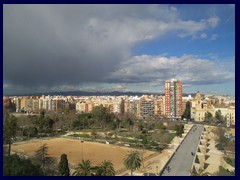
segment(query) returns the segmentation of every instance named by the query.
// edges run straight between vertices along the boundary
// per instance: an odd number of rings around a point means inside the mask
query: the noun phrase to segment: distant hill
[[[102,92],[96,91],[96,92],[78,91],[62,91],[58,92],[56,91],[54,92],[50,92],[34,93],[30,93],[12,94],[8,94],[6,93],[3,95],[8,96],[40,96],[45,95],[45,96],[49,95],[51,96],[55,95],[70,96],[123,96],[121,95],[134,96],[151,95],[164,95],[164,93],[155,93],[137,92],[122,92],[118,91],[106,92]],[[187,96],[190,95],[193,97],[195,97],[196,93],[183,93],[183,96]]]
[[[96,92],[78,91],[62,91],[58,92],[56,91],[54,92],[50,92],[34,93],[30,93],[12,94],[8,93],[10,94],[5,93],[4,95],[7,96],[35,96],[48,95],[52,96],[54,95],[71,96],[119,96],[124,95],[133,96],[152,95],[150,94],[157,95],[164,95],[160,93],[152,93],[134,92],[122,92],[118,91],[108,92],[102,92],[96,91]]]

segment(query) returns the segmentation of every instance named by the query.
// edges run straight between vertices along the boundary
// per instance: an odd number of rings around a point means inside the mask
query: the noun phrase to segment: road
[[[201,134],[203,130],[204,126],[199,124],[194,126],[186,137],[183,142],[175,153],[170,161],[164,170],[162,176],[189,176],[192,165],[194,159],[194,155],[190,154],[193,152],[195,154]]]

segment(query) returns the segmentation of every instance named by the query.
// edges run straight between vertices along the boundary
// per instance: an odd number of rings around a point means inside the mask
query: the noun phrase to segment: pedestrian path
[[[204,125],[195,125],[190,131],[182,143],[172,157],[172,158],[165,168],[162,174],[162,176],[189,176],[192,165],[197,148],[200,137],[204,127],[202,126]]]

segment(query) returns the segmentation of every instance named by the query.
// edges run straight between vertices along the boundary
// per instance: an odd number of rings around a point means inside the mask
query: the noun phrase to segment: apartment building
[[[150,99],[146,98],[148,97],[144,97],[140,99],[140,117],[144,119],[147,117],[153,117],[154,115],[154,100]]]
[[[170,79],[172,80],[167,80],[165,83],[165,113],[164,113],[167,117],[172,118],[181,118],[182,114],[182,82],[178,80],[174,79]]]
[[[162,96],[159,98],[154,100],[154,116],[159,117],[163,115],[164,115],[164,108],[165,102],[164,104],[165,100],[165,98],[166,97]]]
[[[228,108],[227,117],[227,127],[229,127],[234,126],[235,128],[235,106],[231,106]]]

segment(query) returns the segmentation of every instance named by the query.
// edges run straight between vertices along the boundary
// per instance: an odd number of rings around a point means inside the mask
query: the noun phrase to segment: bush
[[[225,160],[227,164],[232,165],[230,166],[235,167],[235,159],[227,157],[224,157],[224,161]]]
[[[166,143],[169,144],[170,144],[172,140],[175,136],[177,134],[173,133],[169,133],[168,139],[167,139]]]
[[[182,135],[184,132],[184,125],[181,124],[179,125],[176,124],[174,127],[175,132],[176,130],[176,135],[180,137],[182,137]]]
[[[70,136],[77,137],[90,138],[90,135],[88,134],[74,134]]]
[[[32,163],[33,162],[28,159],[22,159],[17,155],[16,154],[9,156],[5,156],[3,160],[3,175],[6,176],[42,176],[43,174],[41,170],[40,165],[36,165]]]
[[[224,148],[222,144],[220,143],[216,144],[215,147],[219,150],[224,150]]]
[[[235,176],[235,172],[232,172],[227,169],[223,168],[225,167],[219,166],[219,170],[218,175],[221,176]]]

